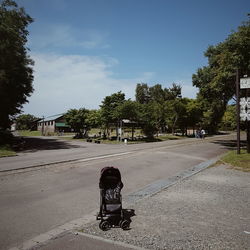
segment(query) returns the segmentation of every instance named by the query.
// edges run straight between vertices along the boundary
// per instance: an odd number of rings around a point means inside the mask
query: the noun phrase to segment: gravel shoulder
[[[132,205],[126,205],[125,200],[122,208],[129,209],[134,209],[136,216],[132,217],[131,229],[127,231],[117,228],[113,228],[105,233],[98,228],[98,222],[88,224],[83,227],[82,232],[125,243],[148,249],[250,249],[250,174],[232,169],[228,166],[224,165],[219,165],[205,170],[187,179],[183,180],[153,196],[141,200]]]

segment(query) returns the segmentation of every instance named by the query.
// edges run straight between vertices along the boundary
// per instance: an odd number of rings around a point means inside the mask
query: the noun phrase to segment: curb
[[[220,156],[217,157],[212,159],[205,162],[203,162],[195,166],[190,169],[183,171],[176,175],[176,176],[165,179],[162,179],[152,183],[137,191],[133,193],[128,195],[126,198],[128,203],[132,204],[144,198],[146,198],[155,195],[161,191],[166,189],[171,186],[176,184],[176,183],[192,176],[207,168],[212,165],[216,163],[220,157]]]

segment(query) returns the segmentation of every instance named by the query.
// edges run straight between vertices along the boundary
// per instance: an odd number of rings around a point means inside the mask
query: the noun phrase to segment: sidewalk
[[[110,240],[101,239],[97,237],[92,237],[91,235],[87,236],[83,234],[79,233],[74,233],[70,232],[60,238],[54,240],[47,245],[41,248],[44,250],[54,250],[58,249],[63,250],[112,250],[129,250],[136,249],[134,250],[139,250],[142,248],[131,246],[125,243],[117,243]]]
[[[123,204],[123,208],[135,210],[136,216],[132,217],[131,230],[125,231],[116,227],[106,232],[101,231],[98,227],[98,222],[90,223],[83,226],[81,232],[70,232],[61,237],[54,240],[50,240],[46,245],[35,248],[40,250],[63,249],[90,249],[95,250],[104,249],[111,250],[142,249],[241,249],[250,249],[250,173],[233,170],[230,167],[223,165],[209,168],[191,177],[181,181],[151,197],[142,199],[130,205]],[[112,244],[114,240],[118,244]],[[86,237],[87,233],[91,237]]]

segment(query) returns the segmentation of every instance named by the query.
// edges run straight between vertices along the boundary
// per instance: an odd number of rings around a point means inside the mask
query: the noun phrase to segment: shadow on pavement
[[[212,143],[218,144],[228,149],[236,149],[237,147],[236,140],[217,140],[212,142]],[[244,147],[246,146],[246,142],[245,141],[241,141],[240,145],[242,146],[240,147]]]
[[[54,150],[78,148],[85,148],[85,146],[77,145],[75,145],[67,141],[66,141],[50,138],[23,137],[19,137],[18,139],[17,137],[17,142],[15,146],[15,150],[18,152],[33,152],[45,150]]]

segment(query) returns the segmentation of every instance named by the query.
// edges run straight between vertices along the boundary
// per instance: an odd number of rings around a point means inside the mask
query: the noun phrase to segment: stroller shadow
[[[132,220],[131,221],[131,217],[136,216],[135,211],[134,209],[122,209],[123,214],[125,221],[126,219],[129,223],[130,224],[131,224]],[[130,225],[129,228],[125,230],[131,230],[131,229]]]

